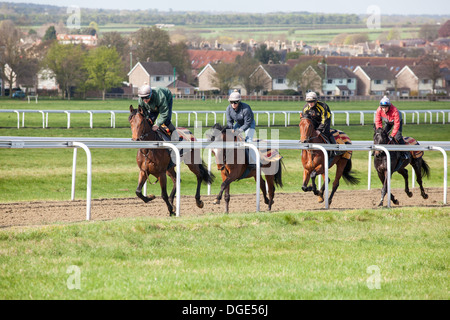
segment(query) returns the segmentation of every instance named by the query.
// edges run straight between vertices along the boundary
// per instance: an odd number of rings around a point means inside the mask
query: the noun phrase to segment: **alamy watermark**
[[[66,281],[67,287],[70,290],[81,290],[81,268],[75,265],[71,265],[67,268],[66,273],[70,275]]]
[[[367,19],[367,23],[366,24],[368,29],[381,29],[381,11],[380,7],[375,5],[372,5],[367,8],[366,13],[370,15]]]
[[[367,279],[366,284],[367,282],[367,287],[371,290],[377,289],[381,289],[381,272],[379,267],[375,265],[370,265],[372,266],[367,267],[366,272],[372,275]]]
[[[66,27],[70,29],[80,29],[81,25],[81,18],[80,7],[78,6],[73,5],[68,7],[66,12],[70,15],[69,16],[66,22]]]

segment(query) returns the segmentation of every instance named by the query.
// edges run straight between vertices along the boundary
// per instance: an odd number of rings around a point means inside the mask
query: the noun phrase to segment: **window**
[[[328,84],[332,84],[333,82],[333,80],[332,79],[328,79],[327,82]]]
[[[422,82],[424,84],[428,84],[429,82],[429,80],[427,79],[423,79]]]
[[[162,81],[162,77],[160,76],[154,76],[153,79],[153,81],[158,82]]]
[[[374,80],[374,83],[377,84],[381,84],[384,82],[381,80]]]
[[[185,88],[184,90],[184,94],[189,95],[190,93],[190,89],[189,88]]]
[[[284,83],[284,79],[282,78],[277,78],[276,81],[277,84],[283,84]]]
[[[352,83],[352,79],[350,77],[348,80],[347,78],[347,83],[350,84]]]

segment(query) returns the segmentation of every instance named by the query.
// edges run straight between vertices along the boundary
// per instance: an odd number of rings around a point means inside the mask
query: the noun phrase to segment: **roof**
[[[174,71],[174,69],[172,65],[168,62],[166,61],[162,61],[164,62],[138,62],[128,74],[129,76],[138,66],[142,66],[142,68],[146,71],[148,75],[173,75]]]
[[[178,88],[195,88],[195,87],[189,84],[179,80],[176,80],[175,83],[175,87]],[[173,82],[166,87],[168,88],[173,88],[174,86],[174,82]]]
[[[394,74],[390,71],[388,67],[384,66],[359,66],[370,79],[375,80],[393,80],[395,79]]]
[[[339,79],[352,78],[356,78],[355,74],[348,69],[340,67],[340,66],[327,65],[327,78],[330,79]],[[322,66],[321,69],[324,69],[324,66]]]
[[[237,57],[242,55],[245,53],[242,51],[230,51],[208,50],[197,50],[190,49],[188,50],[189,58],[191,62],[191,67],[194,71],[202,68],[208,64],[214,64],[219,62],[228,63],[234,63]]]
[[[364,66],[368,65],[375,66],[386,66],[391,72],[396,73],[401,70],[404,66],[417,64],[420,62],[420,58],[387,57],[357,57],[349,56],[345,57],[339,56],[331,56],[325,58],[327,64],[330,65],[334,65],[353,70],[358,66]],[[286,62],[292,67],[299,63],[309,61],[318,63],[324,59],[324,56],[302,56],[297,59],[290,59]]]
[[[289,65],[285,64],[266,64],[261,66],[264,68],[264,69],[273,79],[278,78],[286,78],[287,74],[291,68]]]

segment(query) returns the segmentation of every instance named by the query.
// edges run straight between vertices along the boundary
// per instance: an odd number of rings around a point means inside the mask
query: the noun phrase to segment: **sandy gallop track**
[[[51,201],[14,203],[0,204],[0,228],[29,225],[43,225],[60,222],[75,222],[84,221],[86,217],[86,201],[80,200],[76,201]],[[91,220],[95,221],[121,218],[146,216],[159,217],[168,217],[168,212],[162,198],[158,197],[153,201],[147,204],[136,198],[106,199],[92,199]],[[349,209],[377,208],[377,204],[380,197],[380,189],[375,190],[343,191],[337,191],[330,209],[340,210]],[[302,192],[293,194],[275,193],[275,202],[272,212],[291,210],[291,211],[320,210],[324,209],[324,204],[317,203],[317,198],[311,192],[307,193]],[[441,207],[443,203],[443,188],[426,188],[429,199],[423,200],[418,189],[413,189],[414,197],[408,198],[403,190],[397,189],[392,191],[400,202],[400,206]],[[221,215],[224,211],[224,201],[219,205],[212,205],[216,196],[201,196],[205,204],[203,209],[196,208],[194,196],[181,196],[181,216],[199,216],[212,213]],[[256,205],[256,195],[235,195],[231,194],[230,213],[243,212],[254,212]],[[267,206],[261,201],[261,211],[267,211]]]

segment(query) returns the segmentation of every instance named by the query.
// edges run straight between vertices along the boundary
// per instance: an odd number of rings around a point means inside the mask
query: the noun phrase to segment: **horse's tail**
[[[359,184],[360,180],[360,179],[354,176],[352,170],[351,172],[352,166],[352,162],[350,158],[347,162],[343,172],[343,177],[346,182],[351,184],[354,185]]]
[[[199,166],[200,174],[203,182],[207,184],[211,184],[214,182],[215,178],[214,174],[213,174],[209,171],[207,169],[203,160],[201,164],[199,164]]]
[[[427,162],[422,158],[421,171],[423,177],[425,177],[429,178],[430,176],[430,168]]]
[[[282,166],[284,166],[284,162],[283,164],[282,159],[280,159],[278,165],[278,170],[275,175],[274,177],[274,181],[277,186],[281,188],[283,187],[282,176]]]

